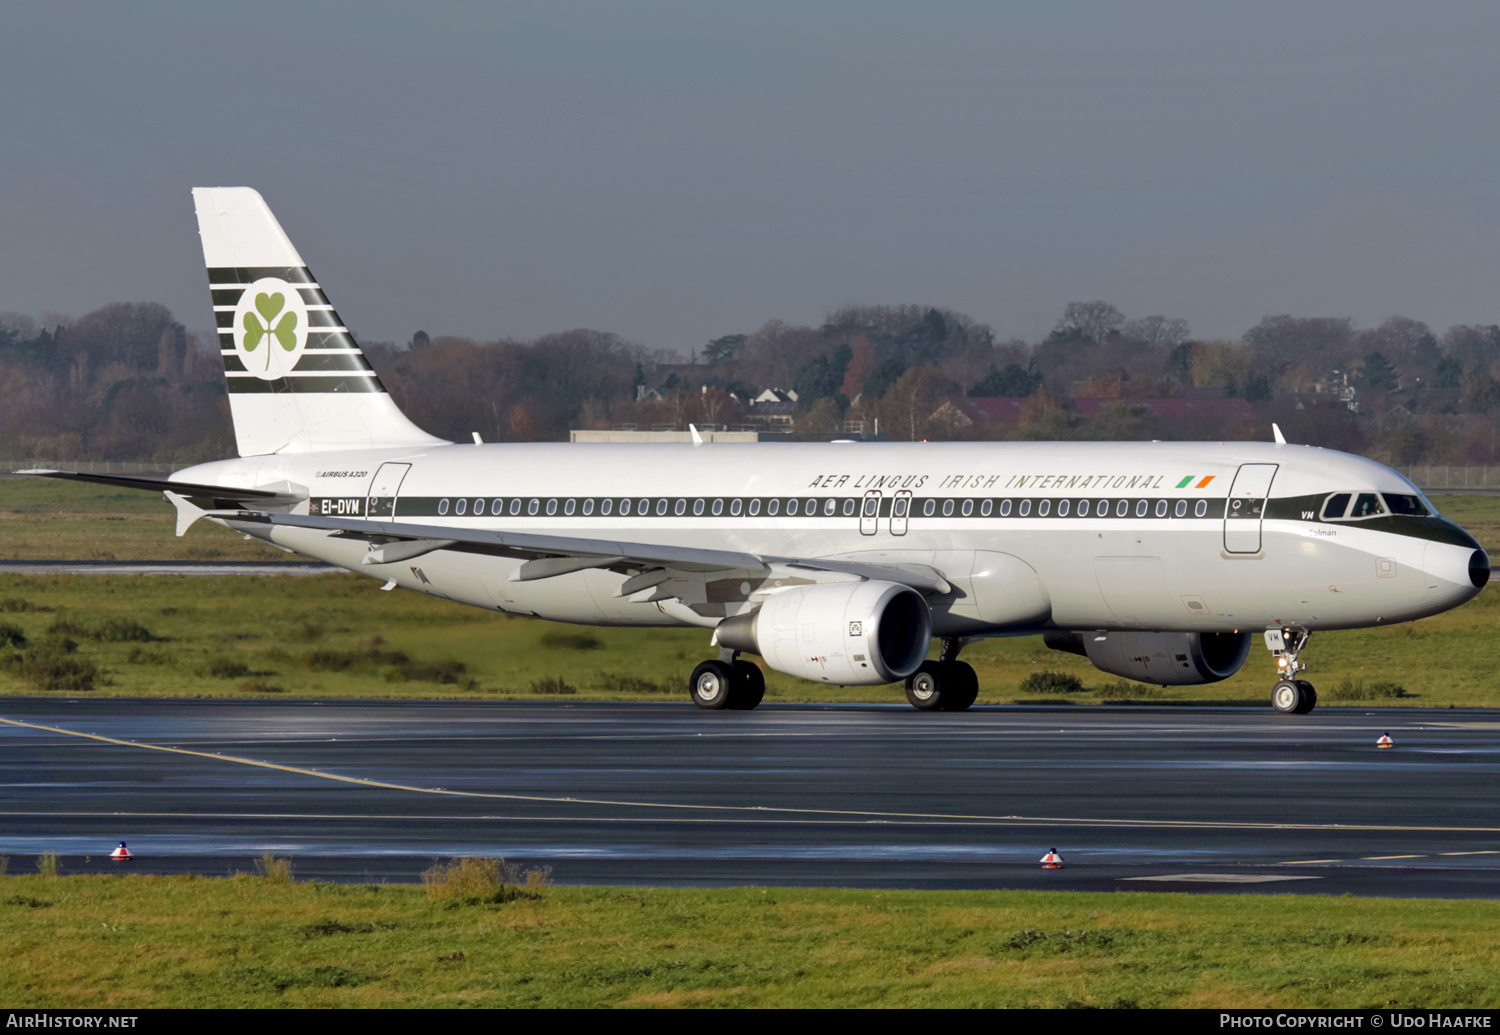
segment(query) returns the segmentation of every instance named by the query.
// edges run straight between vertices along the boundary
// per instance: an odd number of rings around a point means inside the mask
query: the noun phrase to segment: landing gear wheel
[[[951,661],[940,663],[948,668],[952,690],[945,692],[941,706],[942,710],[956,712],[968,709],[976,701],[979,690],[977,675],[971,665],[961,661]]]
[[[718,710],[730,707],[737,683],[736,674],[729,664],[715,660],[701,662],[694,670],[690,680],[689,689],[692,700],[698,707],[709,710]]]
[[[906,681],[906,696],[909,703],[922,711],[962,711],[972,705],[977,697],[978,681],[973,669],[966,663],[955,661],[937,661],[927,660]]]
[[[905,691],[908,702],[917,709],[927,711],[934,711],[942,709],[944,686],[942,662],[923,661],[918,668],[905,682]]]
[[[747,710],[754,709],[762,702],[765,692],[764,674],[758,666],[748,661],[736,660],[733,664],[735,683],[730,695],[730,701],[728,707],[732,710]]]
[[[1272,695],[1272,703],[1275,710],[1283,714],[1306,714],[1316,704],[1316,694],[1309,682],[1302,680],[1281,680],[1274,685]]]

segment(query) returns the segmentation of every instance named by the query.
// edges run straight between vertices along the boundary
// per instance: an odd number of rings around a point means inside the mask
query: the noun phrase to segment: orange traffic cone
[[[110,859],[116,861],[129,861],[133,858],[125,842],[121,841],[118,845],[119,846],[110,853]]]
[[[1376,744],[1377,748],[1390,748],[1394,747],[1394,743],[1387,732],[1377,740]]]
[[[1041,858],[1042,868],[1056,869],[1063,868],[1063,858],[1058,854],[1056,849],[1052,848]]]

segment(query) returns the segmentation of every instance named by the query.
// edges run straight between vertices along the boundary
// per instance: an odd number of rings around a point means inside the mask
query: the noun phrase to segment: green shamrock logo
[[[285,297],[281,292],[272,294],[258,293],[254,301],[255,310],[259,313],[260,318],[253,312],[245,312],[242,323],[245,331],[243,346],[246,352],[253,352],[268,334],[288,352],[296,351],[296,330],[298,318],[295,312],[285,312],[279,321],[272,323],[285,306]],[[266,371],[270,365],[270,350],[268,346],[266,357]]]

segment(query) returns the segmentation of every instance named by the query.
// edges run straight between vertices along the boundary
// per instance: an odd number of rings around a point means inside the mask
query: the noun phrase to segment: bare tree
[[[1054,329],[1054,334],[1077,337],[1094,342],[1103,342],[1111,331],[1117,330],[1125,321],[1125,316],[1116,306],[1103,301],[1071,302],[1066,305],[1063,317]]]
[[[1130,321],[1123,326],[1122,333],[1154,348],[1170,349],[1188,340],[1190,336],[1190,330],[1187,321],[1179,318],[1168,319],[1160,315],[1154,315]]]

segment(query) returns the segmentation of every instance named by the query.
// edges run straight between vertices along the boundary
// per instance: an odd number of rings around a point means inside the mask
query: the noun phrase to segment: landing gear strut
[[[752,663],[738,659],[736,651],[721,651],[721,659],[702,662],[696,667],[689,682],[689,691],[693,701],[698,707],[708,710],[750,710],[759,705],[764,698],[765,688],[764,676],[760,668]]]
[[[979,688],[977,675],[971,666],[956,659],[963,644],[957,637],[944,638],[938,661],[924,661],[905,683],[907,701],[919,710],[932,711],[963,711],[970,707],[977,698]]]
[[[1283,628],[1267,630],[1265,634],[1266,644],[1276,660],[1279,678],[1272,691],[1272,705],[1279,712],[1285,714],[1305,714],[1313,711],[1317,701],[1317,694],[1313,684],[1306,680],[1297,678],[1297,674],[1307,667],[1297,659],[1311,635],[1304,629]]]

